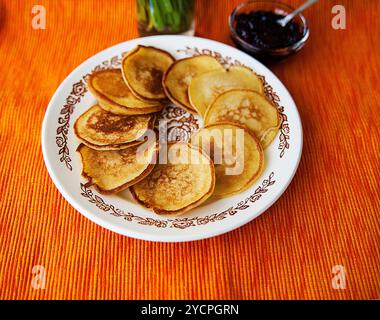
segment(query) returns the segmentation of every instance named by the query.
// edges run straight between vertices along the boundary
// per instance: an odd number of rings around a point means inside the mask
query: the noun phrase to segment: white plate
[[[270,207],[286,189],[296,172],[302,151],[302,128],[300,118],[295,103],[282,83],[263,65],[248,55],[230,46],[203,38],[165,35],[137,39],[125,42],[100,52],[83,63],[66,78],[55,93],[48,106],[42,127],[42,147],[45,162],[50,175],[57,188],[72,206],[85,216],[97,224],[118,233],[136,238],[153,241],[174,242],[195,240],[219,235],[244,225],[258,216]],[[109,196],[101,195],[91,188],[86,188],[80,173],[81,165],[75,151],[79,143],[73,134],[73,125],[78,116],[96,102],[95,98],[87,91],[85,79],[86,75],[99,68],[119,68],[122,55],[139,44],[153,46],[166,50],[178,59],[202,53],[212,55],[227,66],[233,64],[243,64],[253,69],[256,73],[265,77],[267,95],[278,107],[283,117],[282,126],[276,138],[265,152],[265,169],[262,175],[251,188],[240,194],[205,204],[180,217],[171,217],[159,216],[135,203],[131,198],[128,190],[117,195]],[[171,107],[164,112],[164,116],[168,121],[171,138],[186,139],[193,130],[202,125],[199,119],[175,107]]]

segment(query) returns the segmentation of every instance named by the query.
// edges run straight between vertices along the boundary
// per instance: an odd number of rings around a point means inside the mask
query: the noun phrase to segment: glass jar
[[[194,23],[194,0],[136,0],[137,11],[138,29],[141,36],[155,35],[160,34],[175,34],[194,35],[195,24]]]

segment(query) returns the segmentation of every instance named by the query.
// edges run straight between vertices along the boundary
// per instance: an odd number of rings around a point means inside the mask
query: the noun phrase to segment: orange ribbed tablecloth
[[[41,125],[48,102],[60,83],[80,63],[104,48],[137,37],[134,1],[0,0],[0,113],[1,147],[0,298],[5,299],[282,299],[295,298],[318,299],[380,299],[380,293],[379,119],[380,103],[380,61],[378,52],[380,45],[380,6],[378,1],[339,1],[347,10],[347,30],[334,30],[331,26],[333,1],[322,1],[305,13],[311,27],[311,37],[306,47],[297,55],[271,68],[287,87],[296,101],[303,122],[304,134],[303,156],[296,176],[284,195],[263,215],[243,227],[224,235],[202,241],[174,244],[145,242],[118,235],[92,223],[71,207],[58,191],[49,177],[43,161],[41,149]],[[197,2],[197,35],[231,44],[227,24],[228,14],[239,1],[215,0]],[[47,12],[46,30],[34,30],[31,25],[34,4],[44,5]],[[46,289],[37,291],[31,286],[33,265],[43,265],[46,271]],[[332,287],[333,265],[344,265],[346,277],[346,289],[337,290]],[[302,1],[289,1],[294,6]]]

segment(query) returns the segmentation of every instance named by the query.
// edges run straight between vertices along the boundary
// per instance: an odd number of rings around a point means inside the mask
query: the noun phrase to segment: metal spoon
[[[309,0],[307,1],[295,10],[289,14],[285,16],[285,17],[278,20],[277,19],[277,23],[284,27],[298,14],[318,1],[319,0]]]

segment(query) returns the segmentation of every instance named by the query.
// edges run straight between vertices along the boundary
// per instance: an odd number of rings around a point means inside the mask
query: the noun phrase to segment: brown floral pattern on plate
[[[66,98],[66,104],[61,108],[60,115],[58,119],[58,125],[56,132],[56,143],[59,149],[58,153],[60,157],[60,162],[65,163],[66,167],[71,171],[72,167],[70,163],[71,162],[70,151],[67,145],[68,138],[68,134],[70,123],[70,117],[74,110],[76,104],[80,103],[81,99],[85,94],[88,90],[83,80],[81,80],[73,84],[72,90],[70,95]]]
[[[207,55],[214,57],[217,61],[225,67],[227,68],[234,65],[240,65],[245,66],[240,61],[232,58],[228,56],[224,56],[218,52],[208,49],[200,49],[196,47],[188,47],[188,46],[184,49],[178,49],[177,52],[182,53],[188,56]]]
[[[274,172],[271,172],[268,178],[263,180],[260,186],[256,188],[255,192],[244,200],[240,202],[235,206],[233,206],[219,213],[215,213],[210,215],[199,217],[188,217],[172,219],[158,219],[146,217],[142,217],[129,212],[124,211],[106,203],[100,196],[95,194],[89,187],[88,185],[81,183],[80,185],[82,190],[81,195],[89,200],[89,202],[95,204],[100,209],[111,214],[113,216],[122,218],[127,221],[133,221],[143,225],[152,226],[159,228],[168,228],[166,227],[181,229],[204,225],[222,220],[229,216],[233,216],[239,212],[248,209],[250,206],[261,198],[263,194],[267,192],[269,187],[275,183],[274,176]]]
[[[199,122],[199,117],[189,113],[182,109],[170,103],[161,113],[159,119],[157,122],[159,131],[167,133],[167,141],[188,141],[193,132],[197,131],[200,127]]]
[[[284,107],[280,103],[280,99],[276,92],[274,91],[272,86],[266,81],[265,76],[259,75],[259,76],[263,83],[264,87],[264,92],[267,98],[276,106],[279,111],[281,118],[280,133],[279,140],[280,140],[278,148],[280,150],[280,159],[284,156],[286,148],[288,150],[290,146],[289,142],[290,136],[289,137],[290,130],[288,121],[287,116],[284,111]]]

